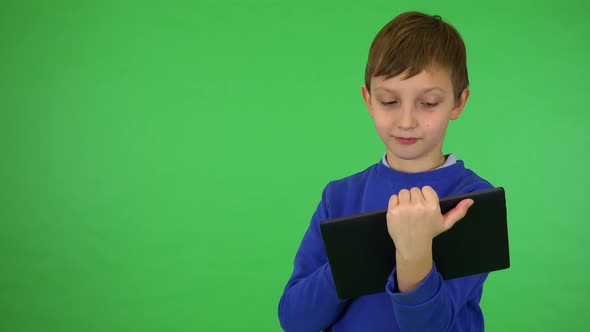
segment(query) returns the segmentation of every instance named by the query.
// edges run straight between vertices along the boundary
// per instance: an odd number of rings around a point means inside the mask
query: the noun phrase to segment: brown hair
[[[464,42],[455,28],[441,19],[438,15],[431,16],[423,13],[413,11],[400,14],[384,26],[377,34],[371,45],[365,73],[365,83],[369,93],[371,77],[383,76],[387,79],[408,71],[405,78],[409,78],[432,66],[438,66],[449,71],[454,88],[454,92],[456,100],[460,98],[462,91],[469,85],[466,62],[466,52]]]

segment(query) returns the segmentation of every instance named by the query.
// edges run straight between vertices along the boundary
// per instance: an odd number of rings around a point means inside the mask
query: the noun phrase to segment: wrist
[[[425,261],[432,261],[432,241],[426,241],[422,244],[416,244],[409,250],[404,250],[404,248],[396,248],[396,261],[400,261],[408,263],[414,262]]]
[[[407,261],[401,259],[396,262],[396,267],[397,289],[402,293],[409,292],[417,288],[426,278],[432,269],[433,267],[433,259],[423,258],[424,259]]]

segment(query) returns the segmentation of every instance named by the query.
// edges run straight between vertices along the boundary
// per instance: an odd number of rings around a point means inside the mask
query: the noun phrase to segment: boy
[[[440,213],[439,198],[493,187],[466,167],[452,154],[443,156],[442,147],[449,120],[456,120],[462,112],[469,96],[465,46],[458,32],[439,17],[416,12],[406,12],[394,18],[377,34],[370,48],[362,95],[379,137],[386,145],[386,152],[381,161],[363,171],[340,180],[328,183],[295,258],[293,273],[279,302],[279,317],[281,325],[286,331],[312,331],[329,330],[334,332],[351,331],[482,331],[484,327],[483,316],[479,304],[487,273],[443,281],[432,258],[432,239],[450,228],[465,215],[473,200],[465,199],[445,215]],[[396,248],[396,265],[381,293],[346,300],[338,299],[318,225],[322,220],[387,208],[387,228]]]

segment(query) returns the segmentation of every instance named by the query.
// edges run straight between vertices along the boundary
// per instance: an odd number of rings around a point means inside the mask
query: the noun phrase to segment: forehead
[[[403,72],[397,76],[385,79],[385,76],[373,77],[371,81],[372,86],[375,91],[381,91],[390,92],[404,90],[415,90],[424,92],[441,90],[444,92],[452,92],[452,83],[449,71],[436,67],[425,69],[412,77],[408,77],[408,71]]]

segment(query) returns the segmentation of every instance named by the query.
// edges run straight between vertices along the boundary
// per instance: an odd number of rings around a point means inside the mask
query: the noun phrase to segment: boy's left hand
[[[454,208],[443,215],[441,214],[438,195],[432,187],[426,186],[421,189],[415,187],[409,190],[405,189],[401,190],[398,195],[394,195],[390,197],[387,215],[387,223],[388,231],[396,247],[396,255],[408,261],[425,259],[432,256],[432,239],[453,227],[454,224],[465,216],[470,206],[474,203],[472,199],[464,199]]]

